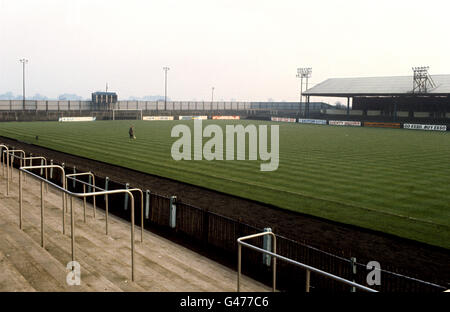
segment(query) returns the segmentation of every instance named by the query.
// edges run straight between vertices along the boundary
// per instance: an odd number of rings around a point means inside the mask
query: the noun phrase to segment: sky
[[[105,89],[106,82],[110,91],[117,92],[120,100],[131,96],[164,95],[164,67],[168,65],[168,97],[175,101],[190,100],[210,100],[214,89],[214,100],[265,101],[299,101],[300,79],[296,77],[298,67],[313,67],[309,87],[328,78],[412,75],[412,66],[430,66],[430,74],[450,74],[449,4],[441,0],[415,1],[387,0],[324,0],[320,1],[286,0],[271,1],[259,0],[161,0],[144,1],[60,0],[50,1],[0,0],[0,94],[10,91],[16,94],[22,94],[22,65],[18,60],[24,57],[29,60],[26,69],[27,96],[37,93],[53,98],[63,93],[74,93],[89,99],[91,92]]]

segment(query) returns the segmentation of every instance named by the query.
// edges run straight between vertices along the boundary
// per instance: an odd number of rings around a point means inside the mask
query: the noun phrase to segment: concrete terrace
[[[94,220],[92,207],[88,205],[87,214],[87,223],[83,222],[82,200],[74,200],[74,210],[76,218],[75,245],[75,260],[79,262],[81,267],[81,286],[69,286],[65,280],[69,271],[66,267],[71,260],[70,213],[66,213],[66,235],[62,235],[61,193],[49,187],[49,191],[45,196],[45,248],[41,248],[40,215],[40,182],[28,176],[23,185],[23,230],[19,230],[18,171],[14,169],[10,189],[10,194],[6,197],[6,180],[0,171],[0,292],[25,291],[37,291],[41,292],[54,291],[85,291],[92,292],[115,291],[139,291],[170,292],[193,291],[197,292],[212,291],[236,291],[237,272],[177,244],[144,230],[144,241],[140,243],[140,229],[136,224],[135,282],[131,282],[131,270],[130,227],[129,223],[110,215],[109,222],[109,236],[105,235],[105,216],[102,210],[98,209]],[[268,291],[271,289],[247,277],[242,278],[241,291]]]

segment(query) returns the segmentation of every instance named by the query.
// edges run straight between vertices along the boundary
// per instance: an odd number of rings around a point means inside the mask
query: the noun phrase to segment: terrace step
[[[137,280],[136,283],[151,291],[177,291],[179,286],[173,286],[174,282],[182,284],[185,291],[235,291],[233,279],[216,279],[209,277],[213,270],[198,270],[178,260],[177,255],[181,260],[184,256],[177,250],[180,248],[166,248],[167,255],[163,256],[158,250],[158,245],[147,239],[140,243],[140,231],[136,225],[136,250],[135,257],[137,275],[145,275],[150,278],[152,284],[142,285],[143,281]],[[97,219],[93,219],[92,207],[88,204],[87,215],[87,223],[83,223],[83,216],[80,206],[83,202],[77,199],[74,204],[76,223],[76,243],[84,246],[79,249],[84,251],[88,250],[94,253],[93,258],[105,259],[97,255],[100,251],[104,252],[107,259],[121,259],[121,267],[125,269],[125,277],[129,275],[131,265],[130,252],[130,237],[129,228],[111,227],[116,221],[110,219],[111,235],[106,237],[104,230],[105,226],[103,212],[99,210]],[[61,227],[61,209],[50,207],[46,204],[46,221],[52,225]],[[27,198],[35,195],[24,196],[23,201],[28,205],[41,202],[39,198]],[[34,215],[33,224],[39,224],[41,215]],[[36,240],[40,237],[40,229],[34,227]],[[205,282],[211,284],[208,288],[202,286]],[[33,208],[39,213],[40,204]],[[162,282],[164,284],[158,286],[154,281]],[[89,235],[93,230],[97,235]],[[57,196],[54,200],[60,200],[59,194]],[[67,221],[71,216],[66,214]],[[197,256],[198,260],[204,257]],[[66,243],[70,246],[70,240]],[[141,268],[145,268],[145,272]]]
[[[87,222],[83,223],[82,200],[74,199],[75,225],[75,260],[79,262],[81,267],[81,286],[68,286],[66,282],[67,271],[66,266],[71,259],[70,214],[66,212],[66,235],[62,235],[61,193],[51,188],[45,194],[45,248],[40,247],[40,182],[28,176],[23,185],[23,231],[18,228],[18,173],[14,168],[14,177],[10,184],[10,196],[5,196],[5,179],[0,175],[0,232],[3,239],[0,245],[0,290],[11,291],[156,291],[234,291],[236,283],[236,272],[215,263],[208,259],[149,232],[144,230],[144,242],[140,242],[140,226],[135,227],[135,282],[131,282],[130,224],[110,214],[109,223],[110,235],[105,235],[105,216],[103,210],[97,209],[97,218],[93,219],[92,205],[87,205]],[[268,287],[243,277],[241,288],[245,291],[267,291]]]
[[[22,291],[26,291],[31,292],[35,290],[22,274],[20,273],[9,259],[10,255],[4,253],[0,251],[0,288],[3,292]]]
[[[40,220],[29,214],[24,219],[23,232],[18,227],[18,219],[10,205],[7,209],[2,209],[1,218],[8,221],[7,225],[1,223],[2,232],[13,234],[4,234],[13,237],[22,237],[22,240],[16,240],[11,248],[15,247],[29,250],[30,240],[33,244],[34,248],[34,259],[40,263],[45,270],[56,270],[52,268],[58,268],[63,271],[53,272],[53,277],[59,284],[63,284],[63,287],[52,290],[53,291],[68,291],[72,290],[77,291],[104,291],[106,290],[117,291],[121,289],[102,276],[96,273],[95,269],[91,268],[88,264],[84,264],[81,276],[83,283],[79,286],[67,288],[66,279],[67,272],[65,269],[68,262],[71,261],[70,246],[70,238],[56,232],[51,228],[47,226],[45,228],[46,233],[44,236],[45,244],[45,248],[41,248],[40,243],[40,230],[33,225],[29,224],[30,217],[33,217],[32,222],[36,222],[36,224],[40,224]],[[42,291],[51,291],[41,285],[35,290]],[[50,258],[45,257],[48,254]],[[84,285],[87,285],[86,290]]]

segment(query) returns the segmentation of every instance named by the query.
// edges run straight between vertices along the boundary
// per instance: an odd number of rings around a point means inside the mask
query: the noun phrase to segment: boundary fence
[[[112,109],[129,110],[162,111],[204,111],[209,110],[213,111],[224,110],[236,111],[237,110],[289,110],[294,111],[299,110],[304,110],[306,106],[306,102],[257,102],[235,101],[167,101],[167,104],[163,101],[134,101],[120,100],[112,105]],[[100,111],[97,105],[93,105],[92,101],[82,101],[76,100],[72,101],[66,100],[26,100],[25,103],[21,100],[0,100],[0,111]],[[319,111],[331,108],[331,105],[321,102],[309,102],[310,111]]]

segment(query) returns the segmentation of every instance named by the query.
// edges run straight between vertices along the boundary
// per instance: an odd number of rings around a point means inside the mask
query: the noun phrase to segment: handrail
[[[141,196],[141,242],[143,242],[143,238],[144,220],[144,200],[143,191],[141,189],[135,188],[133,189],[128,189],[128,191],[133,192],[139,192]]]
[[[43,235],[44,231],[44,200],[43,198],[44,194],[42,190],[43,186],[43,183],[47,183],[52,186],[61,191],[65,194],[73,197],[82,198],[93,196],[102,195],[123,193],[127,193],[130,197],[131,203],[131,262],[132,272],[131,277],[133,282],[135,279],[135,275],[134,264],[135,260],[134,227],[134,197],[131,191],[126,189],[106,191],[85,193],[75,193],[68,190],[26,169],[34,169],[55,167],[60,168],[64,170],[61,166],[52,165],[50,166],[29,166],[21,167],[19,174],[21,176],[23,172],[27,173],[41,181],[41,242],[42,248],[44,245]],[[75,254],[74,250],[75,240],[74,232],[75,230],[74,209],[71,209],[71,241],[72,257],[72,261],[75,261]],[[66,180],[63,174],[64,181]],[[20,200],[20,206],[22,203]],[[63,211],[64,214],[64,208]]]
[[[95,175],[91,172],[86,172],[84,173],[78,173],[70,174],[66,174],[66,186],[68,186],[67,181],[68,177],[75,180],[75,181],[77,180],[72,177],[79,176],[81,176],[88,175],[92,177],[93,185],[91,185],[88,183],[89,184],[87,185],[94,186],[94,193],[96,188],[95,185]],[[93,196],[93,217],[95,220],[96,216],[96,196]]]
[[[27,157],[18,157],[24,160],[24,164],[26,165],[26,160],[30,160],[30,166],[32,166],[32,161],[35,159],[40,159],[44,161],[44,165],[47,165],[48,163],[46,158],[42,156],[31,156]],[[48,179],[48,171],[46,167],[45,170],[45,178]],[[48,191],[48,183],[47,186],[46,191]],[[42,168],[41,171],[42,173]]]
[[[23,199],[22,190],[22,185],[21,172],[19,168],[19,219],[20,229],[22,229],[22,197]],[[29,166],[27,167],[37,168],[35,167],[42,168],[55,168],[61,170],[61,176],[62,188],[64,189],[66,188],[65,179],[65,173],[64,168],[58,165],[48,165],[44,166]],[[66,195],[63,191],[62,196],[62,233],[65,234],[65,215],[64,211],[65,211],[66,200]],[[46,180],[51,183],[48,179],[44,179]]]
[[[106,191],[105,190],[95,185],[95,176],[90,172],[84,172],[86,173],[67,174],[66,177],[66,186],[67,184],[67,179],[71,179],[82,184],[83,184],[83,194],[85,191],[85,185],[90,186],[94,188],[94,189],[98,189],[102,191]],[[143,192],[141,189],[135,188],[133,189],[127,189],[131,192],[139,192],[141,196],[141,242],[143,242],[143,231],[144,227],[143,208]],[[85,175],[91,175],[93,179],[93,184],[88,183],[84,181],[73,178],[76,176],[82,176]],[[106,233],[107,236],[108,234],[108,202],[106,201],[105,203],[106,207],[105,211]],[[95,195],[94,197],[94,219],[95,217]],[[86,202],[84,198],[84,212],[86,208]],[[84,220],[86,220],[85,217],[85,211],[84,214]]]
[[[84,172],[86,173],[67,174],[66,176],[66,185],[68,185],[68,181],[67,180],[70,179],[76,182],[82,183],[83,185],[83,193],[86,193],[86,187],[85,189],[86,184],[90,186],[93,186],[94,190],[94,192],[97,187],[95,185],[95,176],[90,172]],[[94,185],[92,185],[83,181],[74,178],[74,176],[82,176],[85,175],[90,175],[94,180]],[[83,198],[83,211],[84,221],[86,224],[86,198]],[[94,195],[93,206],[93,218],[95,219],[96,204],[95,199],[96,198]],[[71,205],[71,209],[73,208]],[[71,204],[72,206],[72,201]]]
[[[263,232],[239,238],[238,241],[238,271],[237,288],[237,292],[241,291],[240,290],[241,265],[241,246],[242,240],[245,240],[269,235],[272,236],[274,242],[273,246],[272,250],[273,248],[274,253],[276,253],[276,235],[272,232]],[[272,257],[273,269],[272,290],[274,293],[276,290],[276,257]]]
[[[291,259],[266,250],[244,242],[245,240],[265,235],[268,235],[268,233],[272,233],[274,235],[272,232],[265,232],[256,234],[243,237],[237,239],[238,247],[238,280],[237,291],[240,291],[241,260],[241,247],[244,246],[254,250],[271,256],[287,262],[300,267],[306,269],[307,274],[306,289],[309,293],[309,276],[311,272],[333,279],[337,281],[351,286],[368,292],[378,292],[375,290],[367,287],[345,279],[327,272],[321,270],[311,266],[301,263]],[[276,279],[276,264],[273,267],[273,275]],[[275,280],[273,290],[275,292]],[[275,248],[275,242],[274,245]]]
[[[13,150],[4,151],[4,153],[6,152],[10,157],[13,156],[9,159],[11,160],[9,165],[10,165],[8,169],[11,171],[11,181],[13,177],[12,175],[13,170],[13,164],[14,158],[16,158],[20,159],[20,166],[21,168],[23,164],[22,159],[26,157],[26,154],[24,150],[17,150],[13,149]],[[15,152],[17,152],[22,153],[23,157],[17,156],[16,157]]]
[[[86,173],[68,174],[66,176],[67,178],[79,183],[83,184],[102,191],[104,191],[106,190],[100,187],[89,183],[81,180],[79,180],[73,177],[75,175],[83,175],[91,172],[86,172]]]
[[[26,164],[26,160],[30,160],[30,166],[32,166],[32,160],[36,159],[40,159],[44,160],[46,166],[47,164],[47,160],[45,157],[41,156],[32,156],[26,157],[26,152],[23,150],[9,150],[8,154],[13,154],[11,155],[15,157],[13,158],[17,158],[24,161],[25,166]],[[16,157],[15,152],[19,152],[22,153],[23,156],[17,156]],[[0,145],[0,147],[7,147],[4,145]],[[12,162],[11,165],[12,167]],[[32,155],[31,153],[30,155]]]
[[[9,193],[10,186],[9,179],[10,181],[9,162],[9,150],[8,146],[4,145],[5,144],[0,144],[0,151],[4,148],[7,150],[2,152],[6,152],[6,158],[7,163],[6,164],[7,168],[7,172],[6,179],[7,180],[6,187],[6,194],[8,197]],[[1,153],[2,174],[4,176],[5,171],[4,160],[4,153]]]

